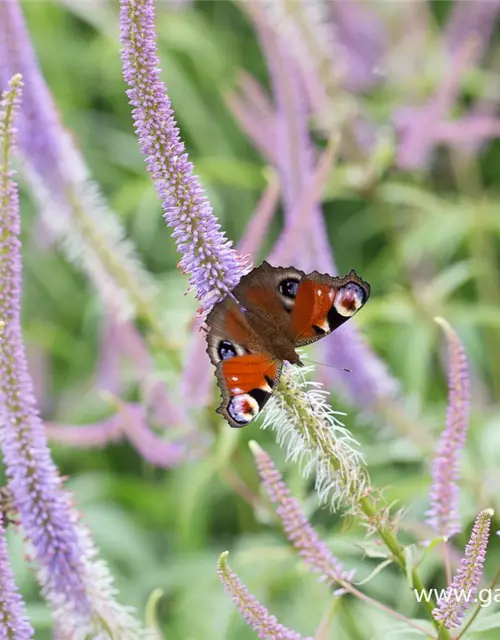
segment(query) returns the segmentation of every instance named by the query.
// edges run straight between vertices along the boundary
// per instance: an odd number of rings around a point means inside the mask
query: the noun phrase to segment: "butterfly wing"
[[[334,277],[316,272],[307,275],[292,267],[286,268],[274,267],[265,262],[243,277],[232,293],[215,305],[207,318],[207,352],[216,368],[216,375],[222,394],[222,403],[218,410],[233,427],[242,427],[254,419],[269,399],[281,373],[283,358],[293,362],[294,348],[314,342],[338,328],[365,304],[370,294],[370,286],[352,271],[345,277]]]
[[[291,317],[291,331],[296,347],[302,346],[315,342],[339,327],[357,312],[368,300],[370,293],[370,285],[359,277],[354,270],[344,277],[334,277],[316,272],[306,275],[300,282],[294,302]]]
[[[304,272],[292,267],[285,268],[272,266],[265,260],[260,266],[255,268],[248,274],[242,277],[232,294],[241,304],[245,309],[257,315],[266,315],[272,318],[274,324],[282,325],[290,322],[289,314],[292,310],[294,296],[300,282],[305,276]]]
[[[226,418],[231,427],[244,427],[258,415],[269,399],[281,373],[282,364],[265,351],[257,334],[248,322],[244,311],[236,299],[230,295],[215,305],[205,321],[208,327],[207,336],[207,352],[212,362],[216,367],[216,376],[223,400],[217,411]]]
[[[283,362],[272,360],[269,354],[249,354],[244,356],[238,356],[221,361],[217,366],[216,374],[223,400],[217,412],[224,416],[231,426],[237,428],[245,426],[255,418],[262,410],[270,398],[274,388],[280,377]]]

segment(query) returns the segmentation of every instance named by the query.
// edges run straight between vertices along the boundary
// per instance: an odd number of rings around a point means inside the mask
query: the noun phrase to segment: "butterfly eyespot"
[[[279,285],[279,290],[281,294],[288,298],[295,299],[296,297],[299,285],[299,280],[295,278],[288,278],[281,281]]]
[[[237,353],[235,346],[230,342],[226,340],[221,340],[218,345],[217,350],[218,355],[221,360],[226,360],[230,358],[235,357]]]
[[[235,422],[239,425],[244,426],[253,420],[259,411],[259,405],[256,399],[249,394],[241,394],[232,397],[229,402],[227,408],[228,413]]]
[[[334,307],[338,314],[344,317],[350,317],[356,313],[361,308],[365,302],[366,296],[364,291],[361,286],[355,283],[350,283],[339,289],[335,297],[334,303]]]

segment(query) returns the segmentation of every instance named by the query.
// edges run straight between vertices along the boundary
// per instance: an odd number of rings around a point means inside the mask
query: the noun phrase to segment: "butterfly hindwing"
[[[217,411],[222,414],[232,427],[243,427],[255,418],[269,399],[280,374],[282,363],[276,361],[262,346],[256,333],[249,324],[244,311],[235,298],[230,295],[214,307],[206,319],[207,330],[207,352],[212,362],[216,367],[216,375],[222,398],[222,403]]]
[[[281,373],[282,363],[274,361],[269,354],[248,354],[248,355],[232,357],[222,361],[217,365],[216,374],[223,400],[221,406],[217,409],[228,421],[231,426],[237,428],[245,426],[257,416],[270,398]]]
[[[215,305],[205,321],[208,328],[207,335],[207,352],[213,364],[217,365],[220,361],[232,356],[243,355],[249,352],[252,340],[253,333],[240,306],[234,298],[228,296],[223,300]]]

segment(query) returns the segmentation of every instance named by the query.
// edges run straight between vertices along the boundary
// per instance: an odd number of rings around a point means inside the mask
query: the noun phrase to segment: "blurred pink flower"
[[[321,209],[321,183],[313,180],[317,155],[313,147],[308,129],[308,113],[302,80],[297,67],[280,35],[266,19],[265,14],[258,9],[258,4],[248,3],[245,7],[253,21],[268,64],[275,107],[274,125],[264,137],[275,151],[265,158],[276,167],[282,185],[285,219],[284,237],[296,221],[298,213],[303,219],[300,235],[289,244],[286,261],[307,272],[316,269],[333,274],[338,273],[333,257]],[[353,404],[369,409],[375,407],[379,401],[393,396],[397,388],[397,384],[384,365],[370,349],[352,323],[348,323],[327,339],[322,345],[329,362],[351,369],[352,373],[347,376],[332,368],[319,373],[331,383],[343,390]],[[309,189],[310,200],[307,207],[298,208],[297,204]],[[271,252],[272,259],[282,261],[282,256]],[[249,108],[255,112],[255,97]]]
[[[156,466],[167,468],[174,466],[185,460],[185,445],[168,441],[162,438],[151,430],[148,424],[146,409],[142,405],[120,402],[116,413],[103,421],[86,425],[74,426],[46,423],[46,430],[48,437],[56,442],[82,448],[103,447],[111,442],[126,438],[144,459]]]
[[[267,609],[261,604],[251,594],[238,577],[229,567],[227,563],[228,552],[224,552],[220,557],[217,570],[220,579],[225,589],[243,616],[248,625],[256,632],[259,638],[266,640],[312,640],[312,638],[304,638],[299,634],[291,630],[279,623],[275,617],[269,613]]]
[[[469,421],[470,399],[470,386],[467,360],[464,349],[457,334],[453,330],[443,319],[437,317],[436,321],[442,326],[448,342],[450,355],[448,409],[445,428],[440,438],[432,469],[432,484],[430,492],[430,506],[427,516],[428,523],[439,536],[450,537],[461,531],[458,507],[458,488],[457,483],[460,477],[459,466],[460,454],[465,445]]]

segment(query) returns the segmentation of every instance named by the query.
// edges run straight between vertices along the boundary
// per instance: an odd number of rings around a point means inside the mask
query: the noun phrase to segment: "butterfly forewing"
[[[297,293],[291,319],[291,330],[296,346],[302,346],[316,341],[335,330],[356,313],[367,302],[370,292],[370,286],[353,271],[345,277],[333,277],[315,272],[307,275],[301,280]]]
[[[280,324],[289,323],[289,312],[293,304],[293,299],[286,295],[281,285],[287,282],[294,282],[298,284],[305,274],[301,271],[291,267],[287,268],[275,267],[264,261],[260,266],[254,269],[248,274],[243,277],[231,294],[247,309],[259,314],[273,318],[274,322]]]

